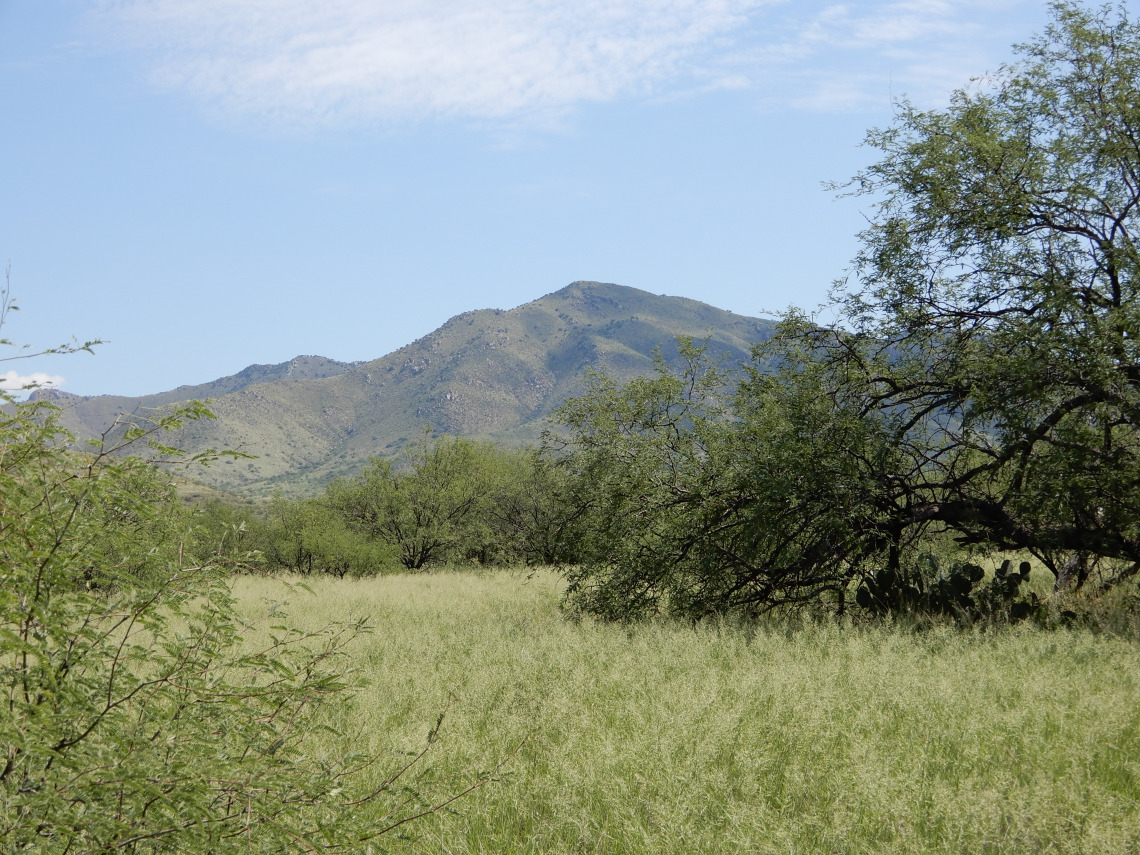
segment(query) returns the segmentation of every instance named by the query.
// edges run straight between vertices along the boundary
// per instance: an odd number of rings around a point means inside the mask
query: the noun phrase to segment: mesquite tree
[[[1056,587],[1111,587],[1140,573],[1140,254],[1134,241],[1140,212],[1140,28],[1122,9],[1091,11],[1066,2],[1054,4],[1052,22],[1041,37],[1017,48],[1020,60],[952,98],[947,108],[925,111],[903,102],[891,127],[867,135],[880,157],[844,188],[874,206],[851,272],[832,295],[839,322],[828,329],[793,311],[756,351],[733,396],[695,357],[689,371],[617,388],[603,379],[561,412],[571,458],[593,491],[581,565],[571,577],[571,596],[583,609],[622,618],[660,609],[689,616],[728,611],[754,612],[820,598],[841,609],[860,584],[859,602],[915,605],[952,600],[936,593],[977,575],[959,567],[944,578],[920,579],[921,552],[952,537],[961,548],[1029,550],[1056,574]]]
[[[935,523],[953,530],[962,543],[1032,550],[1057,574],[1059,586],[1082,585],[1099,559],[1109,584],[1140,569],[1140,261],[1135,234],[1140,223],[1140,26],[1121,9],[1089,11],[1073,3],[1057,3],[1045,34],[1018,49],[1022,59],[973,92],[957,92],[946,110],[922,111],[904,103],[894,125],[867,138],[883,157],[853,180],[851,191],[876,198],[876,212],[855,263],[853,287],[839,295],[844,330],[803,332],[829,367],[833,393],[856,384],[864,390],[863,415],[892,419],[894,440],[911,460],[907,473],[892,484],[895,507],[888,525],[899,531]]]

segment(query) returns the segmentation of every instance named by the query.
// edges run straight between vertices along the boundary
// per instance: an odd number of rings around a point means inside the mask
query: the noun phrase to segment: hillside
[[[344,373],[352,369],[355,364],[339,362],[319,356],[299,356],[287,362],[274,365],[254,364],[235,374],[202,384],[180,386],[170,391],[137,397],[111,395],[89,396],[78,396],[62,390],[47,388],[34,391],[28,399],[50,401],[64,408],[64,424],[83,437],[99,436],[112,425],[120,414],[141,414],[150,409],[160,408],[183,401],[215,399],[255,384],[287,379],[296,380],[322,379]]]
[[[456,315],[435,331],[390,354],[368,362],[349,364],[303,356],[279,366],[254,366],[215,382],[139,398],[104,396],[82,398],[57,392],[47,394],[67,408],[66,421],[80,436],[96,436],[120,414],[194,398],[210,398],[217,420],[188,426],[178,441],[186,448],[240,448],[258,459],[222,462],[198,474],[207,485],[247,495],[264,495],[279,489],[287,493],[310,491],[333,477],[358,471],[371,456],[394,454],[425,431],[516,443],[537,440],[549,413],[569,397],[582,392],[585,369],[600,366],[621,380],[651,371],[653,349],[675,355],[675,336],[686,335],[708,340],[712,349],[735,359],[745,359],[752,344],[768,335],[771,322],[732,314],[692,299],[659,296],[624,286],[578,281],[559,291],[510,310],[484,309]]]

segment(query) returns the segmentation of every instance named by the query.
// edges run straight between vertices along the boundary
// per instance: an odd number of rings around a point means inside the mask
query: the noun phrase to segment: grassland
[[[421,748],[439,710],[450,704],[443,730],[422,771],[456,789],[531,739],[493,781],[440,814],[407,825],[407,838],[383,837],[375,851],[449,853],[1084,853],[1140,853],[1140,646],[1135,641],[1074,630],[923,631],[829,625],[793,629],[651,624],[629,628],[566,620],[558,611],[559,581],[551,574],[449,572],[354,581],[318,580],[311,594],[248,578],[237,581],[237,593],[250,615],[287,595],[292,621],[307,626],[369,614],[376,631],[358,640],[352,654],[369,684],[341,720],[396,766],[404,752]]]

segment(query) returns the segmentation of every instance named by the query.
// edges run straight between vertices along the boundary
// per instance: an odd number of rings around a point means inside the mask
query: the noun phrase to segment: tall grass
[[[451,703],[441,737],[428,759],[430,776],[457,775],[452,787],[496,763],[532,736],[494,782],[455,803],[454,810],[408,825],[408,840],[381,839],[385,850],[441,853],[1140,853],[1140,644],[1074,630],[926,631],[822,625],[791,629],[651,624],[632,627],[569,622],[558,613],[559,582],[553,575],[458,572],[316,583],[313,594],[291,592],[289,614],[302,626],[369,614],[376,628],[352,652],[370,685],[343,715],[380,752],[421,748],[439,710]],[[266,580],[241,579],[237,592],[250,612],[282,592]]]

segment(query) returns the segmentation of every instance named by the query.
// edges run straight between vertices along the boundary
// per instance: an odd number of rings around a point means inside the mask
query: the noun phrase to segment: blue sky
[[[0,260],[11,264],[11,290],[21,306],[0,335],[38,347],[102,337],[97,353],[2,363],[0,373],[40,374],[79,394],[156,392],[307,353],[360,361],[390,353],[466,309],[514,307],[583,278],[703,300],[744,315],[819,305],[854,253],[864,211],[859,200],[837,200],[820,182],[847,179],[874,156],[859,146],[867,127],[890,123],[893,99],[905,94],[921,106],[939,107],[952,91],[1013,57],[1009,46],[1042,30],[1048,14],[1042,2],[677,0],[0,0]]]

